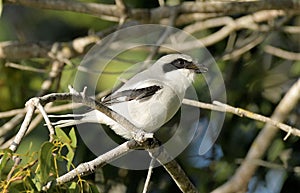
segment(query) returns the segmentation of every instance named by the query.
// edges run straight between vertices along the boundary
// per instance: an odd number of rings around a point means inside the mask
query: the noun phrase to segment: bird
[[[179,109],[184,98],[186,90],[191,86],[195,79],[196,75],[207,71],[208,70],[206,66],[200,64],[189,55],[181,54],[167,54],[158,59],[155,63],[145,70],[138,73],[128,80],[120,87],[108,95],[101,99],[101,103],[105,105],[117,113],[124,117],[138,128],[146,132],[154,132],[171,119]],[[53,117],[57,117],[72,118],[53,122],[52,125],[59,128],[85,123],[96,123],[108,125],[116,134],[126,139],[132,139],[132,134],[120,124],[98,110],[92,110],[83,114],[77,114],[57,115]]]

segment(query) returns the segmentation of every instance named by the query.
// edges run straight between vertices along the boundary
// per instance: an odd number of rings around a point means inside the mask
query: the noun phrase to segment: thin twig
[[[225,54],[221,57],[223,61],[228,60],[236,58],[241,55],[255,47],[265,40],[265,34],[260,34],[251,41],[246,43],[245,45],[238,48],[235,48],[229,52],[225,53],[223,53]]]
[[[154,156],[159,163],[164,167],[169,174],[180,189],[183,193],[198,193],[197,189],[189,179],[186,175],[184,171],[174,158],[169,155],[163,147],[163,146],[158,147],[160,148],[156,148],[148,149],[148,151],[153,155],[157,155],[155,156]]]
[[[273,163],[266,161],[258,159],[256,160],[251,160],[251,164],[252,164],[260,166],[267,168],[276,169],[284,169],[286,170],[287,168],[283,166],[285,165]],[[240,164],[244,164],[242,163],[246,160],[242,159],[238,159],[237,158],[236,163]]]
[[[264,48],[264,51],[272,55],[288,60],[300,60],[300,53],[297,53],[289,51],[284,50],[280,48],[275,47],[270,45],[266,45]]]
[[[24,71],[28,71],[40,73],[46,73],[46,70],[44,69],[40,69],[28,66],[24,66],[22,65],[10,62],[5,63],[5,66],[17,69]]]
[[[25,136],[26,136],[34,130],[34,128],[36,128],[39,123],[43,120],[43,116],[40,114],[38,114],[31,122],[28,129],[25,134]],[[6,140],[1,144],[0,149],[5,149],[10,147],[10,146],[13,142],[16,136],[16,135],[12,137],[11,138]]]
[[[55,60],[56,61],[53,61],[51,70],[50,71],[47,79],[43,81],[42,86],[41,84],[41,89],[37,95],[40,96],[44,95],[46,92],[50,90],[55,81],[55,80],[59,80],[63,69],[65,64],[63,62]],[[53,89],[56,90],[58,90],[58,88]]]
[[[214,100],[213,104],[205,103],[188,99],[183,99],[183,104],[194,106],[204,109],[208,109],[210,110],[224,112],[231,113],[237,115],[241,117],[246,117],[255,120],[270,124],[286,132],[287,132],[287,134],[284,139],[285,141],[291,134],[300,137],[300,130],[298,129],[285,124],[268,117],[249,111],[239,108],[233,107],[227,104],[222,103]]]
[[[24,114],[26,113],[26,109],[22,108],[18,109],[14,109],[2,112],[0,112],[0,119],[3,118],[5,118],[14,116],[18,114]],[[2,126],[0,130],[0,137],[2,136],[1,134],[3,131]],[[23,119],[23,116],[22,117]]]
[[[124,24],[126,19],[128,16],[129,9],[128,8],[123,0],[115,0],[115,5],[116,3],[117,8],[119,11],[121,15],[119,21],[119,25],[123,25]]]
[[[47,128],[48,126],[49,134],[49,141],[52,142],[53,140],[53,138],[55,134],[54,129],[49,118],[48,117],[46,112],[43,106],[42,106],[39,102],[36,106],[38,110],[39,110],[43,117],[46,123]]]
[[[147,192],[149,188],[150,181],[153,170],[154,165],[156,160],[155,158],[151,158],[151,159],[148,170],[147,175],[144,186],[142,193],[147,193]]]
[[[278,17],[285,15],[285,12],[280,10],[265,10],[241,17],[235,20],[232,20],[226,17],[223,17],[219,19],[217,18],[210,19],[212,20],[216,20],[221,23],[220,25],[225,22],[227,24],[217,31],[209,35],[199,39],[201,42],[203,46],[210,46],[224,39],[230,35],[233,32],[243,29],[249,29],[251,26],[256,30],[260,29],[257,25],[257,23],[268,21],[272,20]],[[190,49],[199,47],[199,45],[194,43],[190,41],[188,41],[181,44],[180,49],[181,50],[188,50]],[[209,28],[217,25],[219,24],[211,24],[210,22],[202,21],[204,22],[199,22],[197,28],[202,29]],[[195,30],[196,26],[193,26],[191,30]],[[206,24],[202,28],[202,23]],[[162,46],[168,47],[168,45],[164,45]]]
[[[21,112],[17,111],[12,112],[12,113],[19,112],[19,113],[13,115],[16,115],[12,118],[10,120],[0,127],[0,137],[1,137],[7,134],[8,133],[18,125],[23,119],[26,112],[26,110],[25,110]]]

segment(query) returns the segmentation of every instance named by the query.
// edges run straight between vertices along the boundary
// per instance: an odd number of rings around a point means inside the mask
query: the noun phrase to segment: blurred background
[[[300,77],[300,26],[299,13],[267,10],[248,11],[218,12],[203,13],[192,10],[188,13],[188,3],[196,3],[193,1],[166,1],[124,0],[128,10],[153,10],[161,6],[186,5],[185,9],[177,14],[174,22],[171,15],[159,15],[154,19],[135,16],[128,14],[124,22],[114,16],[97,17],[90,14],[41,8],[37,6],[3,1],[3,10],[0,20],[0,107],[1,113],[12,112],[8,115],[0,114],[0,142],[2,149],[8,147],[9,141],[17,132],[24,117],[24,105],[28,99],[54,92],[67,92],[67,86],[72,83],[85,53],[97,42],[122,26],[150,23],[158,23],[175,27],[183,30],[202,41],[215,59],[224,79],[227,97],[227,104],[270,117],[285,94]],[[243,161],[254,140],[265,125],[261,122],[227,113],[222,130],[214,146],[204,155],[199,155],[199,141],[203,140],[203,133],[197,133],[191,144],[177,159],[187,174],[200,192],[209,192],[217,188],[229,180]],[[264,156],[252,162],[259,166],[252,177],[245,192],[293,192],[300,188],[299,157],[299,137],[292,135],[284,142],[285,132],[279,130],[270,142]],[[148,171],[131,171],[107,165],[82,179],[96,186],[100,192],[141,192]],[[149,56],[150,50],[136,50],[122,54],[106,69],[107,73],[101,77],[102,84],[97,86],[97,92],[101,93],[113,87],[119,75],[133,63],[142,61]],[[22,164],[33,160],[44,142],[48,140],[48,131],[41,117],[36,116],[32,124],[33,129],[22,142],[18,150],[22,156]],[[154,169],[149,192],[181,192],[162,166]],[[87,149],[77,132],[77,145],[73,161],[74,165],[94,159],[95,155]],[[284,123],[296,128],[300,128],[300,107],[298,102],[286,116]],[[200,76],[194,84],[200,101],[210,102],[208,90],[204,81]],[[201,118],[198,127],[205,129],[209,120],[210,110],[201,109]],[[97,3],[115,5],[115,1],[110,0],[100,1],[91,1],[85,0],[80,3]],[[76,40],[83,42],[82,51],[75,49]],[[155,59],[166,53],[162,50],[157,52],[151,59]],[[58,114],[71,113],[72,109],[53,112]],[[15,190],[24,191],[31,188],[15,186]],[[1,180],[5,181],[9,170],[1,174]],[[202,1],[198,3],[212,3],[216,1]],[[61,175],[66,172],[65,168],[59,171]],[[66,103],[56,103],[52,106],[64,105]],[[55,191],[70,191],[63,188]],[[68,134],[70,129],[63,129]],[[10,110],[17,109],[17,113]]]

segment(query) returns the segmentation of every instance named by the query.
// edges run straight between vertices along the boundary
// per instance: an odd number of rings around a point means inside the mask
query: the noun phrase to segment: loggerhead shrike
[[[200,65],[189,56],[182,54],[170,54],[164,56],[159,59],[150,67],[148,69],[137,74],[130,79],[122,86],[111,94],[102,99],[102,103],[124,117],[138,128],[139,128],[147,132],[154,132],[173,117],[180,107],[186,91],[188,87],[192,85],[196,73],[207,72],[207,67]],[[81,115],[68,115],[54,116],[57,117],[72,117],[76,119],[68,120],[61,120],[52,124],[58,127],[64,127],[84,123],[99,123],[108,125],[117,134],[127,139],[131,139],[132,137],[131,133],[125,128],[99,111],[93,110]]]

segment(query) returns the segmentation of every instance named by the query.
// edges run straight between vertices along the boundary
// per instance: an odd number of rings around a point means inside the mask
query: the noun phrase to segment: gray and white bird
[[[202,65],[200,65],[189,56],[182,54],[170,54],[164,56],[159,59],[150,67],[146,70],[139,73],[134,76],[118,89],[111,94],[102,99],[102,103],[124,117],[138,128],[139,128],[147,132],[154,132],[173,117],[180,107],[186,92],[187,88],[191,86],[197,73],[206,72],[207,68]],[[127,139],[132,139],[132,134],[118,123],[96,109],[81,115],[67,115],[55,116],[58,117],[72,117],[76,119],[61,120],[52,124],[58,127],[63,127],[85,123],[98,123],[108,125],[117,134]]]

